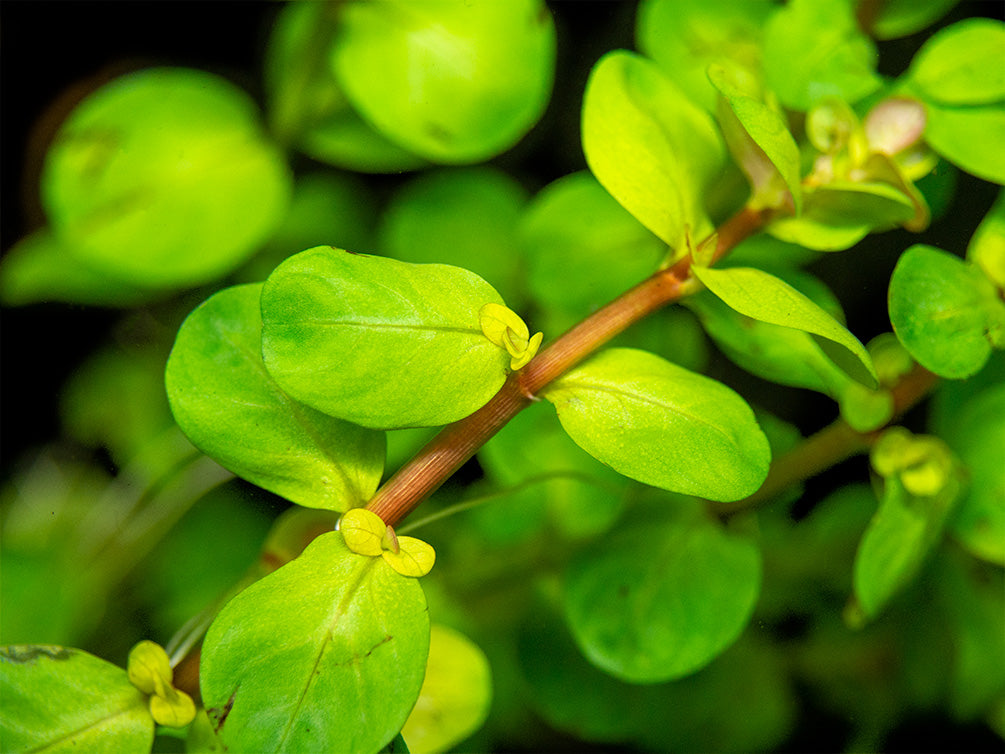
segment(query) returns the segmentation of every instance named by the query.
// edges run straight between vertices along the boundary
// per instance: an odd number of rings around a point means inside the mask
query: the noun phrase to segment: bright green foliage
[[[522,278],[524,259],[515,233],[528,198],[526,190],[505,172],[487,166],[429,172],[415,179],[396,192],[383,215],[380,231],[380,249],[383,254],[406,262],[450,264],[466,268],[488,281],[512,307],[519,308],[525,294]]]
[[[413,754],[438,754],[452,749],[481,726],[488,714],[492,698],[492,676],[488,660],[480,648],[464,635],[444,625],[432,624],[431,629],[428,665],[419,697],[402,730],[402,735]]]
[[[419,577],[428,574],[435,562],[435,552],[429,544],[412,537],[397,536],[392,527],[385,524],[381,518],[371,511],[363,508],[355,508],[346,512],[339,521],[338,528],[347,546],[352,552],[369,557],[381,556],[395,571],[404,576]]]
[[[702,202],[705,190],[720,173],[724,155],[722,140],[710,117],[688,99],[655,63],[627,51],[614,51],[604,56],[593,68],[584,97],[582,124],[583,149],[590,169],[604,187],[645,226],[675,249],[685,248],[687,236],[701,241],[712,229]]]
[[[895,428],[885,432],[871,451],[872,468],[883,478],[883,492],[879,508],[865,531],[855,559],[854,572],[854,589],[857,609],[848,618],[854,623],[875,618],[894,595],[914,579],[922,564],[939,542],[947,518],[961,491],[960,475],[950,449],[936,437],[914,436],[906,430]]]
[[[136,644],[130,652],[127,667],[127,675],[130,682],[143,693],[149,695],[149,706],[151,717],[160,725],[179,728],[189,725],[196,716],[196,707],[191,697],[186,693],[175,688],[173,684],[173,673],[166,651],[159,645],[147,639]]]
[[[366,500],[376,489],[383,471],[385,442],[382,434],[321,413],[288,397],[265,368],[261,354],[262,330],[259,306],[261,283],[228,288],[216,294],[197,308],[180,328],[166,370],[167,391],[176,420],[194,444],[234,473],[304,506],[343,511]]]
[[[783,104],[794,110],[807,111],[820,100],[832,96],[853,103],[877,90],[882,81],[874,69],[877,58],[875,46],[857,27],[852,3],[847,0],[792,0],[771,17],[764,31],[764,67],[767,86],[777,94]]]
[[[658,63],[678,84],[691,100],[714,113],[718,96],[705,75],[709,64],[731,61],[751,70],[760,70],[761,58],[760,39],[764,25],[775,7],[770,0],[748,0],[738,3],[727,0],[644,0],[639,5],[636,32],[639,49]]]
[[[809,298],[777,277],[756,268],[739,268],[721,269],[693,267],[693,274],[712,292],[739,313],[756,320],[804,331],[810,334],[825,353],[850,376],[869,387],[877,385],[875,369],[865,347],[843,326]]]
[[[266,366],[281,388],[297,399],[331,415],[374,428],[442,425],[464,417],[484,404],[504,382],[509,355],[484,337],[477,314],[485,303],[503,304],[497,293],[484,280],[461,268],[435,264],[419,265],[320,247],[297,254],[278,268],[269,278],[262,293],[263,351]]]
[[[986,363],[992,349],[1005,346],[1005,303],[998,296],[997,290],[977,268],[950,254],[930,246],[914,245],[902,254],[891,277],[889,291],[890,320],[898,337],[917,362],[943,377],[964,378],[973,375]]]
[[[510,370],[517,371],[527,364],[536,354],[543,340],[543,333],[539,332],[531,336],[527,325],[517,314],[507,307],[492,303],[483,305],[479,313],[479,320],[484,334],[491,342],[507,351],[511,357]]]
[[[520,219],[519,235],[526,254],[527,284],[536,304],[543,310],[543,327],[549,332],[559,333],[655,271],[666,252],[666,246],[612,198],[589,172],[581,171],[558,179],[538,192]]]
[[[154,734],[154,722],[147,708],[147,696],[131,684],[124,670],[81,650],[47,645],[17,645],[0,648],[0,724],[4,751],[13,754],[32,752],[111,751],[127,754],[144,754],[150,750]]]
[[[721,95],[717,111],[717,116],[725,138],[734,158],[747,175],[754,191],[747,205],[754,208],[779,208],[789,205],[799,215],[802,203],[801,170],[799,150],[789,130],[783,114],[776,108],[766,103],[753,76],[743,69],[712,65],[708,72],[709,79]]]
[[[972,555],[1005,567],[1005,386],[998,384],[979,393],[962,407],[952,418],[953,424],[944,438],[961,460],[967,470],[969,485],[949,525],[953,535]]]
[[[564,613],[577,644],[592,663],[622,680],[638,683],[652,683],[678,678],[703,667],[735,641],[749,621],[759,590],[761,572],[759,549],[749,536],[729,532],[707,517],[699,501],[673,499],[666,504],[673,506],[666,522],[657,518],[651,522],[615,531],[595,548],[587,548],[565,570]]]
[[[723,384],[675,365],[648,352],[632,349],[608,349],[566,374],[550,386],[543,396],[555,405],[563,426],[576,443],[599,460],[629,477],[657,487],[716,500],[737,500],[754,492],[764,480],[770,459],[770,449],[747,403]]]
[[[365,120],[389,140],[426,159],[444,163],[467,163],[485,160],[513,146],[540,117],[549,98],[554,71],[555,31],[551,15],[541,0],[460,4],[442,1],[416,4],[407,0],[394,0],[379,4],[348,4],[341,7],[330,59],[334,75],[349,101]]]
[[[1005,192],[999,192],[998,198],[972,237],[967,249],[967,261],[977,265],[991,282],[1000,290],[1005,290]]]
[[[300,557],[257,582],[233,599],[218,615],[204,641],[199,679],[204,703],[223,743],[232,750],[288,752],[334,751],[373,754],[395,737],[403,724],[420,690],[429,646],[429,619],[422,591],[416,580],[399,575],[381,559],[361,556],[347,549],[340,533],[332,532],[316,538]]]
[[[249,257],[277,226],[286,207],[290,190],[288,170],[278,150],[263,137],[254,106],[245,94],[226,81],[197,70],[161,68],[145,70],[116,79],[84,100],[63,124],[47,156],[42,176],[42,200],[60,245],[86,265],[132,286],[169,288],[199,284],[219,277]]]
[[[960,0],[928,0],[922,3],[915,0],[887,0],[879,6],[878,16],[872,24],[870,32],[880,41],[905,36],[920,31],[936,21],[948,12]]]

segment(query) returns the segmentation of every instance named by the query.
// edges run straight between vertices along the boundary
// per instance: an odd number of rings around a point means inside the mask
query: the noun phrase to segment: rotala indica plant
[[[1001,746],[1005,717],[1005,201],[990,186],[1005,182],[1005,23],[950,2],[643,0],[634,10],[636,49],[609,49],[592,62],[579,116],[545,112],[561,72],[564,26],[578,6],[548,7],[543,0],[289,3],[276,15],[264,63],[264,109],[221,75],[178,67],[139,68],[92,90],[64,119],[49,143],[39,181],[48,224],[19,240],[0,265],[0,293],[8,306],[54,300],[122,309],[121,336],[82,365],[62,394],[63,440],[12,469],[4,497],[0,745],[4,751],[423,752],[601,747],[647,750],[884,749],[919,715],[972,737],[962,748]],[[534,178],[534,146],[552,129],[582,146],[556,180]],[[827,281],[841,271],[888,306],[847,312]],[[910,46],[901,70],[877,69],[879,41]],[[957,225],[959,207],[977,202],[980,224]]]

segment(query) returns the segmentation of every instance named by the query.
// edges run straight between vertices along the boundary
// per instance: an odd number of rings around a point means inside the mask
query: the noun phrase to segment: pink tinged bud
[[[884,100],[873,108],[866,117],[864,126],[871,151],[892,155],[898,154],[917,144],[923,136],[926,124],[926,115],[924,107],[918,100],[898,97]]]

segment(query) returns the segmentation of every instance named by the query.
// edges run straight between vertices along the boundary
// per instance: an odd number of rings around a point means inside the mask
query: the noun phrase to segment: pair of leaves
[[[340,533],[332,531],[315,539],[299,557],[240,593],[222,610],[205,636],[200,671],[202,697],[220,740],[233,751],[339,751],[372,754],[392,740],[405,722],[421,688],[429,646],[429,621],[425,598],[417,580],[399,574],[380,558],[362,557],[348,549]]]

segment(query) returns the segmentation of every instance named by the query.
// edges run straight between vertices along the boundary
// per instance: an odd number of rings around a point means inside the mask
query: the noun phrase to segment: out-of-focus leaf
[[[1005,22],[988,18],[970,18],[942,29],[930,38],[915,55],[907,75],[914,87],[919,90],[925,100],[947,106],[989,104],[1005,100],[1005,66],[1000,65],[1005,49]]]
[[[878,40],[886,40],[906,36],[925,28],[944,16],[960,0],[930,0],[920,3],[915,0],[887,0],[879,6],[879,15],[874,20],[869,30]]]
[[[1005,290],[1005,191],[1001,191],[991,209],[984,218],[971,239],[967,249],[967,260],[977,265],[998,289]]]

